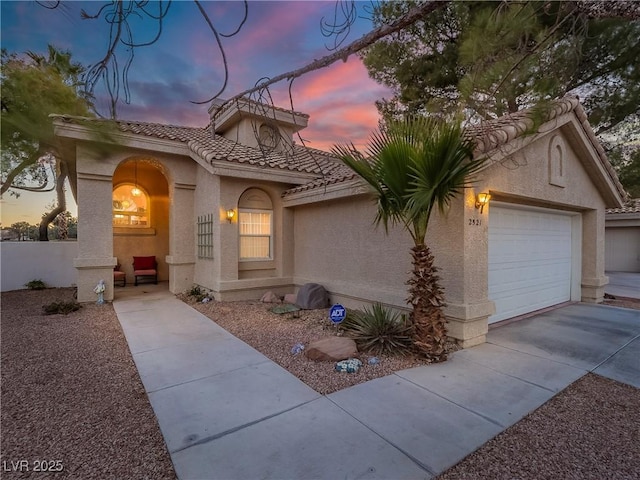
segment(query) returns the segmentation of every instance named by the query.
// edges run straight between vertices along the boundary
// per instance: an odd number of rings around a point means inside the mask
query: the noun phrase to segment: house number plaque
[[[468,225],[475,226],[481,226],[482,224],[482,219],[470,218],[468,220]]]

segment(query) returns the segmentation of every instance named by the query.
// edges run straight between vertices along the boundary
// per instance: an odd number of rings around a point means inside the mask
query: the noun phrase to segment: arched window
[[[251,188],[244,192],[239,199],[238,208],[239,240],[239,257],[240,261],[269,260],[273,259],[273,213],[271,200],[265,192],[256,188]]]
[[[113,226],[121,227],[150,228],[149,213],[149,195],[138,186],[131,184],[122,184],[114,188],[112,197],[113,213]]]

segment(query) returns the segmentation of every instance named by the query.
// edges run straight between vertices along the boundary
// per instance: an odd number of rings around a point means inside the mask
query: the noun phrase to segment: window
[[[213,249],[214,247],[213,242],[214,238],[213,236],[214,218],[215,218],[214,214],[208,214],[206,215],[198,216],[197,221],[197,244],[198,258],[204,258],[213,259]]]
[[[272,259],[271,248],[272,212],[255,210],[239,210],[239,217],[240,243],[240,260],[257,259]]]
[[[273,214],[271,201],[267,194],[261,190],[253,188],[244,192],[239,201],[238,217],[239,233],[239,258],[246,261],[253,260],[269,260],[273,259]]]
[[[147,228],[150,226],[149,217],[149,197],[144,191],[132,184],[121,184],[113,190],[112,202],[113,216],[113,226],[122,227]]]

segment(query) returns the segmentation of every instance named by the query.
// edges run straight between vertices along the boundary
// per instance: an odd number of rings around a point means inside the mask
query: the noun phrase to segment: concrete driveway
[[[585,304],[575,304],[489,331],[487,344],[454,353],[446,363],[405,370],[322,397],[292,375],[167,292],[154,293],[145,298],[123,297],[113,303],[167,444],[179,479],[246,479],[250,478],[305,479],[369,478],[374,479],[430,478],[439,474],[538,407],[589,370],[640,388],[640,311]]]

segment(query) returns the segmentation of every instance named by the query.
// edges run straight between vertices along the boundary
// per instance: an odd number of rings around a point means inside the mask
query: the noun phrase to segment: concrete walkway
[[[361,479],[431,478],[454,464],[589,371],[640,387],[640,311],[593,305],[576,304],[491,330],[487,344],[454,353],[447,363],[409,369],[328,395],[323,397],[257,351],[236,338],[162,288],[141,286],[119,290],[114,305],[180,479]]]

